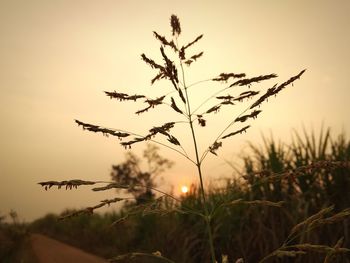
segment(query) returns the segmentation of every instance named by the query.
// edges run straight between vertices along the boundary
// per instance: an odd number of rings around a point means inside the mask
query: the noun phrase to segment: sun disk
[[[188,187],[186,186],[182,186],[181,189],[182,194],[183,193],[187,193],[188,191]]]

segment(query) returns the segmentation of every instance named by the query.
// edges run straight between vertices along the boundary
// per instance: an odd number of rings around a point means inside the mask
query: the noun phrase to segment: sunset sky
[[[138,93],[156,97],[171,91],[171,86],[164,80],[150,86],[150,80],[158,73],[141,61],[140,55],[144,53],[160,62],[159,43],[153,36],[152,30],[171,38],[170,19],[172,13],[180,18],[182,30],[179,42],[185,44],[204,33],[204,38],[190,50],[194,54],[204,50],[204,56],[186,70],[186,81],[190,83],[214,77],[223,72],[245,73],[249,76],[277,73],[278,79],[253,85],[251,90],[265,90],[274,84],[285,81],[302,70],[307,69],[302,78],[263,105],[261,115],[255,122],[249,122],[252,126],[246,135],[240,135],[226,141],[219,153],[220,157],[209,156],[204,165],[206,182],[227,178],[232,172],[223,159],[235,162],[249,141],[259,144],[263,133],[285,141],[290,140],[292,129],[313,128],[317,131],[323,125],[331,127],[335,135],[343,130],[348,134],[350,127],[349,107],[350,91],[350,0],[284,0],[178,1],[64,0],[0,0],[0,125],[0,214],[6,214],[13,208],[23,220],[29,221],[51,212],[59,213],[65,208],[79,208],[92,205],[105,198],[115,196],[115,192],[91,193],[88,188],[71,191],[55,190],[46,192],[37,185],[39,181],[76,179],[95,180],[109,180],[111,165],[123,161],[126,152],[117,139],[84,131],[74,123],[74,119],[96,124],[133,131],[144,135],[151,128],[181,117],[168,108],[161,106],[137,117],[134,112],[143,107],[142,103],[121,103],[106,97],[103,91],[117,91],[132,94]],[[184,158],[167,149],[162,149],[161,154],[177,164],[163,175],[158,187],[168,191],[173,184],[175,194],[180,194],[181,186],[196,182],[195,167]],[[239,113],[239,108],[220,111],[205,129],[196,126],[202,152],[221,130]],[[198,105],[203,97],[219,87],[208,81],[193,88],[190,94],[194,105]],[[189,154],[194,155],[188,127],[182,126],[175,130]],[[139,155],[146,148],[143,143],[131,149]]]

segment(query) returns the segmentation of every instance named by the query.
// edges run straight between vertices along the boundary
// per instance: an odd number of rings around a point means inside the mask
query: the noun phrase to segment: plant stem
[[[212,263],[216,262],[215,258],[215,254],[214,245],[211,227],[211,218],[208,210],[203,181],[203,178],[201,170],[201,163],[199,160],[197,145],[196,138],[194,131],[193,124],[191,120],[190,125],[191,129],[195,148],[196,158],[198,173],[200,180],[200,186],[202,198],[202,205],[204,210],[205,216],[205,221],[207,228],[210,249],[211,255]]]
[[[194,144],[196,159],[196,164],[200,181],[200,187],[202,199],[202,204],[205,216],[205,221],[207,228],[210,249],[211,255],[212,263],[216,262],[215,258],[215,254],[214,245],[211,227],[211,218],[208,210],[204,187],[203,178],[201,168],[201,163],[199,159],[198,149],[197,144],[196,138],[193,125],[193,121],[191,119],[191,115],[190,118],[190,126],[193,140]],[[187,91],[186,94],[187,96]]]
[[[216,263],[214,245],[212,232],[211,227],[211,217],[208,210],[203,181],[203,178],[201,168],[201,162],[199,158],[199,155],[197,142],[195,133],[193,125],[192,115],[190,105],[189,98],[186,85],[184,71],[182,62],[180,59],[180,65],[182,73],[184,89],[187,103],[187,112],[193,141],[195,150],[196,161],[196,165],[198,170],[198,174],[200,181],[200,190],[202,198],[202,206],[204,211],[205,217],[205,224],[206,224],[209,242],[211,258],[212,263]]]

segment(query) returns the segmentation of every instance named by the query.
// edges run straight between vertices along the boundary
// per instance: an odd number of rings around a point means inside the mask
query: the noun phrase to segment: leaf
[[[201,35],[200,35],[194,40],[183,47],[185,49],[186,49],[191,46],[197,42],[201,39],[202,39],[203,35],[202,33]]]
[[[189,66],[193,63],[193,60],[189,59],[190,60],[186,60],[185,63],[188,67]]]
[[[277,86],[276,83],[273,87],[268,89],[266,93],[259,98],[256,102],[254,102],[250,108],[251,109],[252,109],[258,106],[263,102],[269,98],[271,96],[275,94],[276,86]]]
[[[111,203],[114,203],[125,200],[122,198],[115,198],[111,199],[108,199],[100,201],[100,204],[98,204],[92,207],[87,207],[83,209],[61,216],[59,219],[62,220],[83,214],[85,214],[92,215],[96,209],[100,208],[106,205],[110,206]]]
[[[143,102],[148,103],[148,107],[147,107],[136,112],[134,113],[139,114],[145,112],[146,112],[151,108],[153,108],[158,105],[162,104],[163,99],[164,101],[165,96],[161,96],[161,97],[154,99],[147,99]]]
[[[181,89],[178,89],[178,92],[180,97],[184,104],[186,104],[186,100]]]
[[[296,80],[300,79],[301,75],[303,75],[306,70],[305,68],[304,70],[303,70],[295,76],[292,77],[288,80],[280,85],[276,88],[275,93],[276,94],[282,90],[283,89],[290,84],[291,84]]]
[[[215,105],[217,106],[214,106],[207,110],[206,113],[208,113],[215,112],[215,113],[219,110],[221,106],[219,105]]]
[[[299,255],[303,255],[307,253],[303,251],[291,250],[285,251],[287,250],[281,250],[279,249],[274,252],[274,255],[280,258],[283,257],[295,257]]]
[[[169,42],[165,37],[158,34],[157,32],[153,31],[155,38],[159,40],[164,46],[170,46],[173,50],[177,51],[177,49],[175,43],[172,41]]]
[[[179,143],[178,139],[173,136],[169,134],[168,137],[168,139],[167,140],[171,143],[175,145],[180,146],[180,141]]]
[[[106,128],[96,125],[94,125],[82,122],[78,120],[75,120],[75,122],[79,125],[77,126],[82,126],[84,130],[87,130],[93,132],[100,132],[104,135],[106,136],[110,135],[118,137],[119,139],[124,138],[130,136],[130,133],[120,132],[110,129]]]
[[[111,183],[107,185],[102,187],[98,187],[91,189],[94,191],[103,191],[111,189],[127,189],[130,187],[128,186],[123,185],[116,183]]]
[[[221,147],[222,147],[222,142],[215,141],[209,148],[209,150],[212,154],[217,155],[216,151]]]
[[[115,98],[121,101],[127,100],[131,100],[136,101],[136,100],[141,98],[145,98],[145,96],[143,95],[129,95],[124,93],[120,93],[116,92],[117,91],[111,92],[105,91],[106,95],[110,97],[111,99],[114,98]]]
[[[65,186],[66,191],[68,189],[76,188],[76,190],[78,186],[85,185],[93,185],[97,183],[92,181],[88,181],[77,179],[73,179],[75,180],[55,181],[51,181],[39,182],[38,184],[45,188],[45,190],[47,190],[51,188],[53,186],[57,186],[58,190],[59,189],[63,186]]]
[[[203,55],[203,52],[201,52],[197,54],[190,57],[192,58],[189,58],[195,61]]]
[[[121,142],[120,144],[126,149],[128,148],[131,149],[131,145],[133,144],[147,140],[147,137],[141,137],[139,138],[134,138],[133,140],[125,142]]]
[[[251,127],[250,126],[251,125],[246,126],[243,128],[234,132],[228,134],[222,137],[221,139],[223,139],[233,136],[237,134],[242,134],[240,133],[246,132],[247,129]]]
[[[244,122],[249,118],[257,118],[257,116],[263,111],[259,110],[255,110],[250,114],[244,115],[235,119],[235,122],[239,121],[240,122]]]
[[[228,100],[226,100],[220,103],[222,105],[235,105],[232,101]]]
[[[275,74],[269,74],[267,75],[262,75],[257,77],[242,79],[239,80],[230,85],[230,87],[232,87],[236,85],[241,86],[248,85],[255,82],[259,82],[265,80],[272,79],[270,78],[275,78],[278,76]]]
[[[325,216],[323,215],[325,215],[331,212],[334,208],[334,206],[330,206],[321,210],[315,214],[309,217],[303,221],[294,226],[290,232],[289,237],[291,236],[305,227],[307,227],[315,221],[319,220]]]
[[[192,56],[193,57],[189,57],[191,58],[187,60],[186,59],[185,64],[189,66],[199,58],[203,55],[203,52],[201,52],[197,54]]]
[[[228,79],[233,78],[241,78],[246,76],[246,74],[242,73],[237,74],[233,73],[222,73],[217,77],[212,79],[212,81],[228,81]]]
[[[215,98],[222,100],[230,100],[234,99],[234,97],[230,95],[225,95],[227,96],[218,96]]]
[[[153,85],[156,81],[161,79],[164,78],[164,73],[162,72],[158,73],[151,81],[151,85]]]
[[[181,48],[179,53],[179,57],[181,60],[185,60],[186,59],[185,56],[185,50],[200,40],[203,36],[203,34],[199,36],[198,36],[195,40],[189,43]]]
[[[149,131],[152,137],[153,136],[157,134],[157,133],[161,133],[166,135],[169,133],[167,133],[170,129],[174,127],[175,123],[176,122],[169,122],[162,125],[163,126],[154,127],[151,129]]]
[[[182,34],[181,33],[181,30],[179,18],[175,15],[171,15],[171,22],[172,34],[173,36],[178,35]]]
[[[247,98],[251,98],[256,95],[259,94],[259,91],[247,91],[242,93],[238,96],[240,97],[237,97],[233,100],[236,101],[242,101]]]
[[[152,67],[152,68],[161,69],[159,70],[163,71],[165,70],[164,67],[156,63],[151,59],[148,58],[145,54],[141,54],[141,56],[142,60]]]
[[[166,77],[171,81],[175,89],[178,90],[177,83],[179,82],[178,80],[178,76],[176,67],[172,61],[166,55],[163,47],[160,47],[160,50],[162,55],[165,62],[165,67],[163,68],[163,72]]]
[[[242,199],[237,199],[232,201],[226,204],[229,205],[236,205],[240,204],[256,206],[257,205],[267,206],[278,207],[282,207],[283,201],[275,202],[270,201],[266,200],[259,200],[245,201]]]
[[[300,73],[278,86],[277,85],[277,84],[273,86],[274,87],[268,89],[266,93],[259,98],[256,102],[251,105],[250,109],[254,109],[253,108],[258,106],[263,102],[269,98],[271,96],[275,95],[283,89],[288,85],[293,83],[293,82],[301,77],[301,75],[307,70],[302,70]]]
[[[199,125],[203,127],[207,126],[206,125],[206,120],[202,118],[204,116],[201,115],[197,115]]]
[[[183,113],[178,107],[176,104],[174,99],[173,98],[172,96],[171,99],[171,107],[177,112],[181,114],[183,114]]]
[[[140,114],[148,111],[151,107],[152,106],[148,106],[148,107],[142,109],[135,112],[135,114],[139,115]]]
[[[252,201],[245,201],[241,202],[244,204],[251,205],[260,205],[267,206],[278,207],[282,207],[283,201],[276,202],[272,202],[267,200],[254,200]]]

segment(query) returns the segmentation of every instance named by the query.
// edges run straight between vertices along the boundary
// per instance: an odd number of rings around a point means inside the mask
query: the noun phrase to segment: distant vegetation
[[[328,129],[320,132],[318,136],[313,133],[294,134],[292,143],[288,145],[271,139],[264,139],[264,143],[261,147],[250,145],[251,153],[243,156],[244,166],[238,170],[225,187],[210,190],[208,197],[208,205],[213,212],[212,225],[217,262],[234,262],[241,257],[247,263],[258,262],[268,255],[273,255],[264,262],[303,262],[307,263],[334,262],[344,263],[349,262],[349,253],[345,249],[350,247],[349,209],[350,199],[350,141],[342,134],[333,138]],[[207,262],[210,257],[207,247],[206,226],[197,216],[187,213],[180,213],[190,207],[195,211],[201,211],[201,197],[198,187],[192,187],[189,193],[177,204],[170,199],[160,205],[154,197],[140,211],[139,206],[128,205],[119,212],[78,216],[62,221],[58,221],[59,215],[49,215],[32,223],[32,229],[80,247],[97,254],[109,258],[132,251],[149,253],[158,251],[175,262],[184,263]],[[158,262],[157,259],[135,257],[132,262]],[[256,200],[268,200],[272,203],[261,206]],[[279,201],[284,201],[283,205],[279,207]],[[136,207],[140,213],[134,213]],[[131,262],[129,259],[119,262]],[[132,215],[121,221],[128,214]]]
[[[32,263],[36,263],[29,257],[27,240],[28,234],[28,224],[20,222],[17,212],[11,210],[8,215],[4,215],[0,214],[0,263],[14,263],[21,262]],[[8,220],[4,221],[8,218]]]

